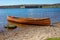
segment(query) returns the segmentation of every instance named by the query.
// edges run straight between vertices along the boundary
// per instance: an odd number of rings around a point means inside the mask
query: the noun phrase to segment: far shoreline
[[[0,8],[60,8],[60,3],[56,4],[28,4],[16,5],[8,5],[0,6]]]

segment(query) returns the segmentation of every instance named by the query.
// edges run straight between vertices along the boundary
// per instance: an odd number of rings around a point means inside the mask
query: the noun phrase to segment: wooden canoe
[[[7,16],[7,20],[10,21],[22,24],[25,24],[36,25],[48,26],[50,25],[50,18],[22,18],[10,16]]]

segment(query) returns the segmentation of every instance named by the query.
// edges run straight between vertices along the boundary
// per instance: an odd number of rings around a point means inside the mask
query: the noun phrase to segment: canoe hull
[[[34,18],[36,19],[32,18],[20,18],[9,16],[7,18],[8,21],[17,22],[15,23],[25,24],[36,25],[48,26],[50,25],[50,19],[48,18]]]

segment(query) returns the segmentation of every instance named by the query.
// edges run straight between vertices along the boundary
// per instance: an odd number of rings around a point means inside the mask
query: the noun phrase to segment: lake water
[[[3,29],[4,25],[8,24],[7,23],[6,17],[9,16],[24,17],[27,18],[50,18],[51,20],[51,24],[52,24],[56,22],[60,22],[60,8],[27,8],[23,9],[19,8],[11,8],[9,9],[0,9],[0,29]]]

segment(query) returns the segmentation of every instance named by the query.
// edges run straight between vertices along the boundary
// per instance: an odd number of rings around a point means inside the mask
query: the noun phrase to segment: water
[[[55,22],[59,22],[60,20],[60,8],[29,8],[25,9],[17,8],[11,8],[9,9],[0,9],[0,29],[3,29],[4,25],[8,24],[7,23],[6,17],[9,16],[24,17],[27,18],[50,18],[51,20],[51,24],[53,24]]]

